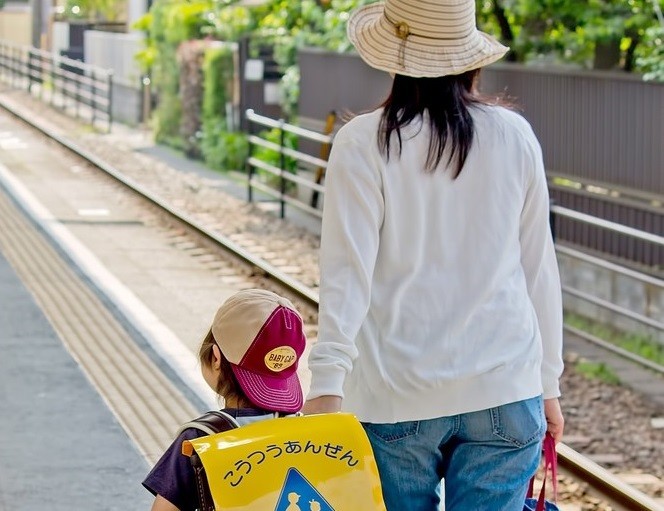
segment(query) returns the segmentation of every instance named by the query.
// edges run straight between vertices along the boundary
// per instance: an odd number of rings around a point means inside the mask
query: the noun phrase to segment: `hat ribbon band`
[[[383,14],[387,21],[395,28],[395,34],[401,41],[399,51],[399,65],[403,70],[405,67],[405,47],[409,36],[412,35],[426,39],[435,40],[456,40],[461,38],[459,37],[435,37],[418,34],[412,32],[408,23],[401,21],[397,22],[391,19],[384,10]]]

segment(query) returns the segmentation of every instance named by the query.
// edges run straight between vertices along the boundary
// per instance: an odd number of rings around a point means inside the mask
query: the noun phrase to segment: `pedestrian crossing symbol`
[[[308,480],[295,468],[289,468],[275,511],[335,511],[332,507]]]

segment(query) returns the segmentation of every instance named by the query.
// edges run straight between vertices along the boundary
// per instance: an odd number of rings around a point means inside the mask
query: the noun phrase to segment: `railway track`
[[[187,231],[202,239],[206,243],[218,246],[251,268],[253,273],[274,283],[309,307],[316,308],[318,303],[317,292],[309,286],[300,282],[291,275],[233,240],[231,236],[225,236],[198,221],[185,211],[173,206],[166,200],[156,195],[99,157],[52,129],[41,126],[38,121],[26,119],[22,112],[6,104],[1,105],[7,111],[75,155],[106,174],[178,223],[186,226]],[[565,445],[560,445],[559,450],[559,461],[561,470],[591,486],[594,492],[604,500],[613,504],[613,509],[648,510],[663,509],[658,503]]]

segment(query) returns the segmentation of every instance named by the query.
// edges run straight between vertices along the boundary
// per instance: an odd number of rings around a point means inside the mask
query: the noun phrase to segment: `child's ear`
[[[219,370],[221,366],[221,359],[222,355],[219,347],[216,344],[212,346],[213,358],[212,362],[212,366],[215,370]]]

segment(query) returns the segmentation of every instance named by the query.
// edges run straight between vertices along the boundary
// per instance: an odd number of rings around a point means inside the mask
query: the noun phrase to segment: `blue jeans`
[[[542,397],[537,397],[485,410],[421,421],[409,421],[392,424],[363,423],[374,452],[379,471],[387,511],[436,511],[440,508],[440,480],[445,479],[445,511],[522,511],[529,480],[537,470],[541,453],[541,444],[546,428]]]

